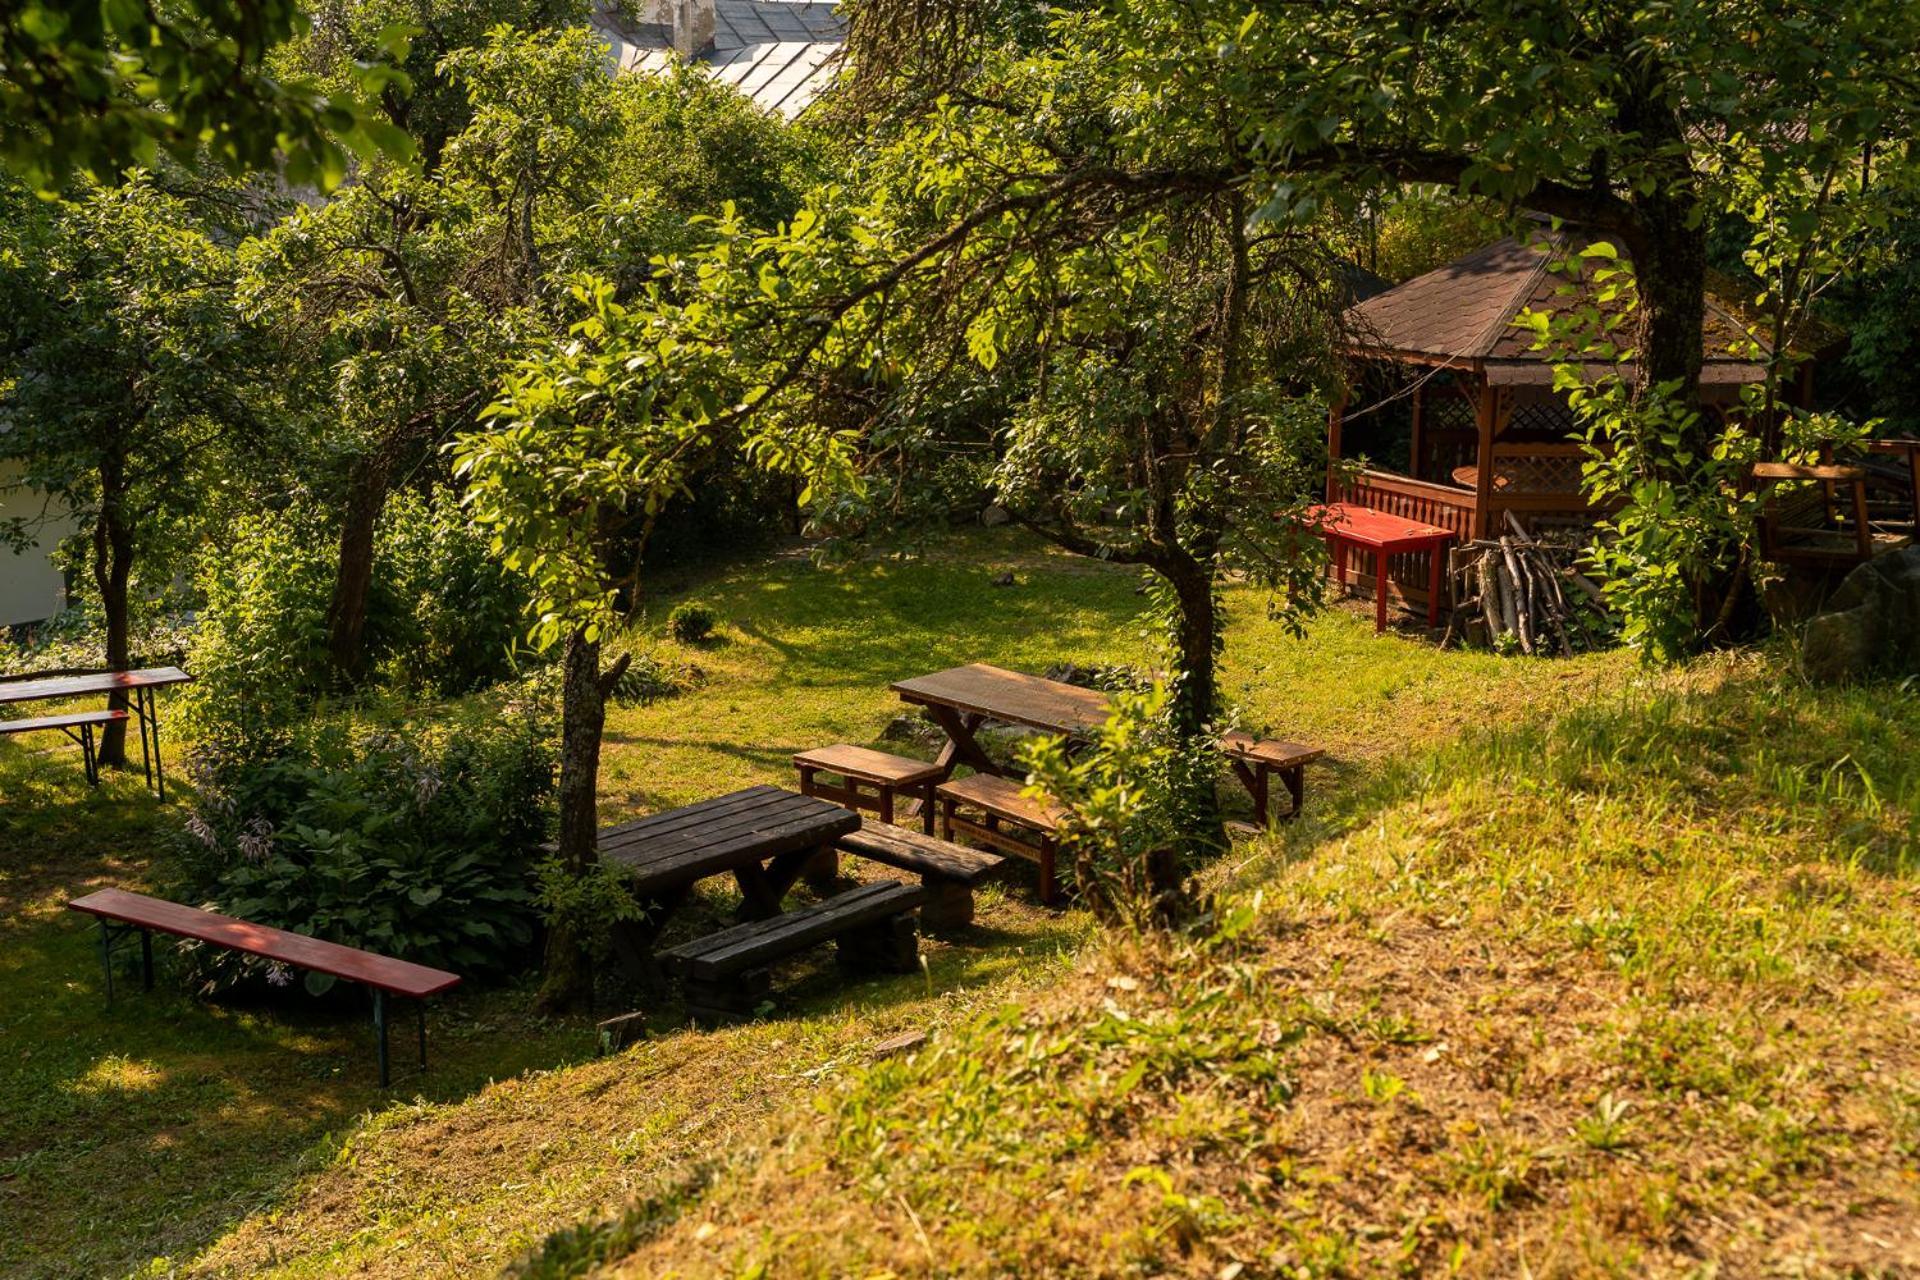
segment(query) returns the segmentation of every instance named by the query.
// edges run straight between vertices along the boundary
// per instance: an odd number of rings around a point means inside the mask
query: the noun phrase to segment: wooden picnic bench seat
[[[1236,775],[1252,797],[1258,826],[1265,829],[1270,823],[1269,791],[1271,778],[1278,775],[1289,792],[1292,804],[1288,812],[1278,816],[1283,820],[1297,817],[1303,805],[1305,765],[1324,756],[1324,750],[1282,740],[1257,738],[1237,731],[1223,734],[1218,744]]]
[[[750,1016],[771,990],[770,964],[829,940],[837,940],[840,963],[849,969],[912,973],[918,966],[918,948],[913,914],[926,895],[921,886],[889,881],[865,885],[815,904],[767,919],[742,923],[659,953],[662,971],[681,980],[687,1009],[696,1018],[712,1021],[736,1020]]]
[[[63,732],[82,748],[84,773],[89,785],[98,786],[99,772],[94,740],[94,729],[126,720],[129,714],[126,710],[104,710],[69,714],[8,720],[0,720],[0,736],[55,730]]]
[[[919,802],[923,830],[930,836],[933,831],[932,786],[947,772],[938,764],[847,744],[837,744],[795,754],[792,760],[799,773],[802,794],[828,799],[849,809],[875,812],[883,823],[894,824],[897,798],[904,794]],[[839,785],[820,781],[818,774],[839,776]]]
[[[869,826],[838,839],[838,850],[919,875],[927,894],[920,911],[921,926],[930,933],[959,931],[971,924],[974,916],[973,884],[1003,866],[1005,859],[998,854],[976,850],[904,828]]]
[[[361,984],[372,990],[381,1088],[389,1084],[387,997],[391,994],[416,1000],[420,1065],[426,1066],[424,999],[457,986],[462,978],[449,972],[111,887],[69,902],[69,909],[96,917],[101,929],[100,946],[109,1003],[113,1000],[112,952],[119,941],[132,932],[140,935],[144,989],[153,989],[151,932],[161,932]]]
[[[1039,868],[1039,891],[1042,901],[1051,905],[1059,900],[1056,866],[1058,810],[1023,794],[1022,783],[992,774],[981,773],[940,783],[935,792],[941,806],[940,835],[950,842],[957,833],[967,835],[994,849],[1036,862]],[[1032,833],[1032,839],[1024,839],[1006,830],[1002,824]],[[982,817],[972,817],[965,809],[978,810]]]

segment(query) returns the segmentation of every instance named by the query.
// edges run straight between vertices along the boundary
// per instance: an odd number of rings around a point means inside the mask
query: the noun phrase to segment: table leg
[[[691,893],[691,886],[683,886],[640,900],[640,918],[613,925],[611,940],[614,953],[629,979],[656,995],[664,995],[664,986],[652,955],[653,946],[671,915]]]
[[[148,711],[147,719],[149,723],[153,747],[153,767],[157,799],[164,804],[165,794],[164,769],[160,738],[160,729],[157,714],[157,694],[153,688],[144,689]]]
[[[427,1056],[425,1022],[425,1002],[423,998],[415,1000],[417,1020],[419,1066],[424,1070],[427,1065]]]
[[[1376,633],[1382,633],[1386,629],[1389,558],[1387,551],[1383,548],[1376,552]]]
[[[1437,627],[1439,620],[1440,598],[1443,582],[1442,562],[1445,544],[1436,544],[1431,551],[1431,560],[1428,621],[1429,628]]]
[[[383,1090],[389,1086],[390,1079],[387,1007],[386,992],[376,987],[373,992],[374,1002],[373,1016],[376,1033],[379,1085]]]
[[[978,771],[997,775],[1002,772],[977,743],[974,734],[987,718],[979,713],[963,714],[950,707],[935,705],[926,708],[948,736],[948,743],[935,762],[943,767],[942,780],[950,776],[955,765],[963,763]]]

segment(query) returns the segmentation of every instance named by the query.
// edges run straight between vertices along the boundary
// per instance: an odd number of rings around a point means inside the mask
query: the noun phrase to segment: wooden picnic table
[[[833,855],[834,841],[861,828],[859,815],[828,801],[764,784],[603,829],[597,836],[601,859],[626,869],[630,889],[644,909],[641,920],[625,923],[614,931],[615,950],[633,978],[653,981],[652,946],[668,920],[702,878],[732,874],[743,894],[742,916],[760,920],[776,915],[788,890],[816,857]]]
[[[164,778],[160,752],[159,721],[155,695],[158,688],[192,681],[193,677],[178,667],[168,666],[127,671],[112,671],[0,681],[0,705],[47,700],[59,700],[97,695],[131,695],[131,708],[140,726],[143,760],[148,786],[155,786],[160,800],[164,800]]]
[[[1348,546],[1373,550],[1375,557],[1376,633],[1385,631],[1390,557],[1395,554],[1428,552],[1431,559],[1428,617],[1428,626],[1437,626],[1443,579],[1442,548],[1456,536],[1451,530],[1412,521],[1354,503],[1334,503],[1314,508],[1309,514],[1320,534],[1327,539],[1335,559],[1337,580],[1342,588],[1346,586]]]
[[[987,722],[994,721],[1070,736],[1086,736],[1104,724],[1111,710],[1108,696],[1099,691],[978,662],[896,682],[890,686],[904,702],[924,707],[948,737],[936,760],[942,782],[949,778],[956,766],[963,763],[979,772],[1002,776],[1007,772],[978,745],[975,734]]]

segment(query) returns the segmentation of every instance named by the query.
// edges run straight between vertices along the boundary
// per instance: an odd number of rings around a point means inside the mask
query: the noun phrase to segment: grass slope
[[[910,1059],[876,1065],[825,1092],[812,1125],[769,1131],[702,1194],[666,1215],[644,1204],[591,1260],[621,1275],[1068,1275],[1895,1276],[1920,1268],[1920,848],[1920,695],[1891,687],[1814,695],[1750,660],[1716,662],[1555,717],[1471,736],[1393,769],[1243,867],[1212,928],[1179,943],[1109,942],[1060,989],[944,1029]],[[578,1274],[579,1240],[567,1237],[532,1259],[530,1274]]]
[[[108,882],[137,887],[162,880],[178,810],[158,808],[128,779],[90,797],[60,743],[3,743],[0,755],[0,1095],[16,1101],[0,1117],[0,1276],[102,1275],[148,1266],[156,1273],[429,1275],[488,1271],[571,1223],[584,1226],[546,1252],[608,1258],[623,1249],[618,1209],[635,1198],[682,1205],[705,1168],[776,1134],[808,1132],[806,1098],[864,1062],[868,1046],[901,1028],[958,1025],[1007,1001],[1031,1005],[1070,974],[1085,923],[1035,910],[1019,891],[990,893],[977,938],[928,946],[929,974],[853,988],[803,966],[773,1021],[714,1033],[686,1031],[662,1010],[653,1041],[613,1060],[591,1060],[588,1025],[529,1020],[524,989],[462,994],[433,1015],[434,1068],[385,1097],[371,1086],[369,1033],[358,1019],[315,1011],[210,1007],[167,988],[103,1008],[91,932],[59,909],[68,894]],[[790,555],[739,568],[698,585],[726,621],[720,643],[694,654],[705,680],[690,696],[612,713],[602,789],[609,819],[788,776],[791,750],[834,740],[873,742],[900,709],[888,681],[970,659],[1036,670],[1056,661],[1141,661],[1131,576],[1047,551],[1006,531],[965,535],[922,561],[876,563],[825,575]],[[1444,743],[1464,727],[1547,711],[1624,682],[1626,665],[1615,656],[1562,664],[1512,662],[1375,635],[1357,613],[1327,615],[1304,644],[1285,636],[1253,590],[1234,592],[1227,680],[1252,721],[1331,746],[1335,757],[1312,781],[1312,804],[1351,794],[1407,749]],[[1010,570],[1016,586],[989,585]]]

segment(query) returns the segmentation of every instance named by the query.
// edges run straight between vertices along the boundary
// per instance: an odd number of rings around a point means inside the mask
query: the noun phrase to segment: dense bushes
[[[213,746],[202,748],[191,763],[197,793],[185,840],[188,891],[231,915],[472,975],[509,973],[530,957],[538,918],[533,870],[548,829],[553,766],[549,729],[535,699],[449,726],[402,731],[334,723],[308,728],[268,756]],[[207,955],[209,981],[224,985],[257,966],[234,957]],[[330,984],[316,978],[308,984],[317,993]]]
[[[328,687],[327,612],[336,570],[337,533],[321,508],[298,502],[279,511],[262,512],[240,519],[228,544],[203,558],[198,583],[205,614],[188,659],[201,682],[195,691],[195,712],[204,722],[250,729],[290,724]],[[525,602],[524,586],[490,552],[485,537],[468,522],[454,495],[442,491],[430,499],[405,493],[390,500],[379,528],[366,632],[370,666],[391,684],[408,691],[452,694],[470,691],[510,673]]]

